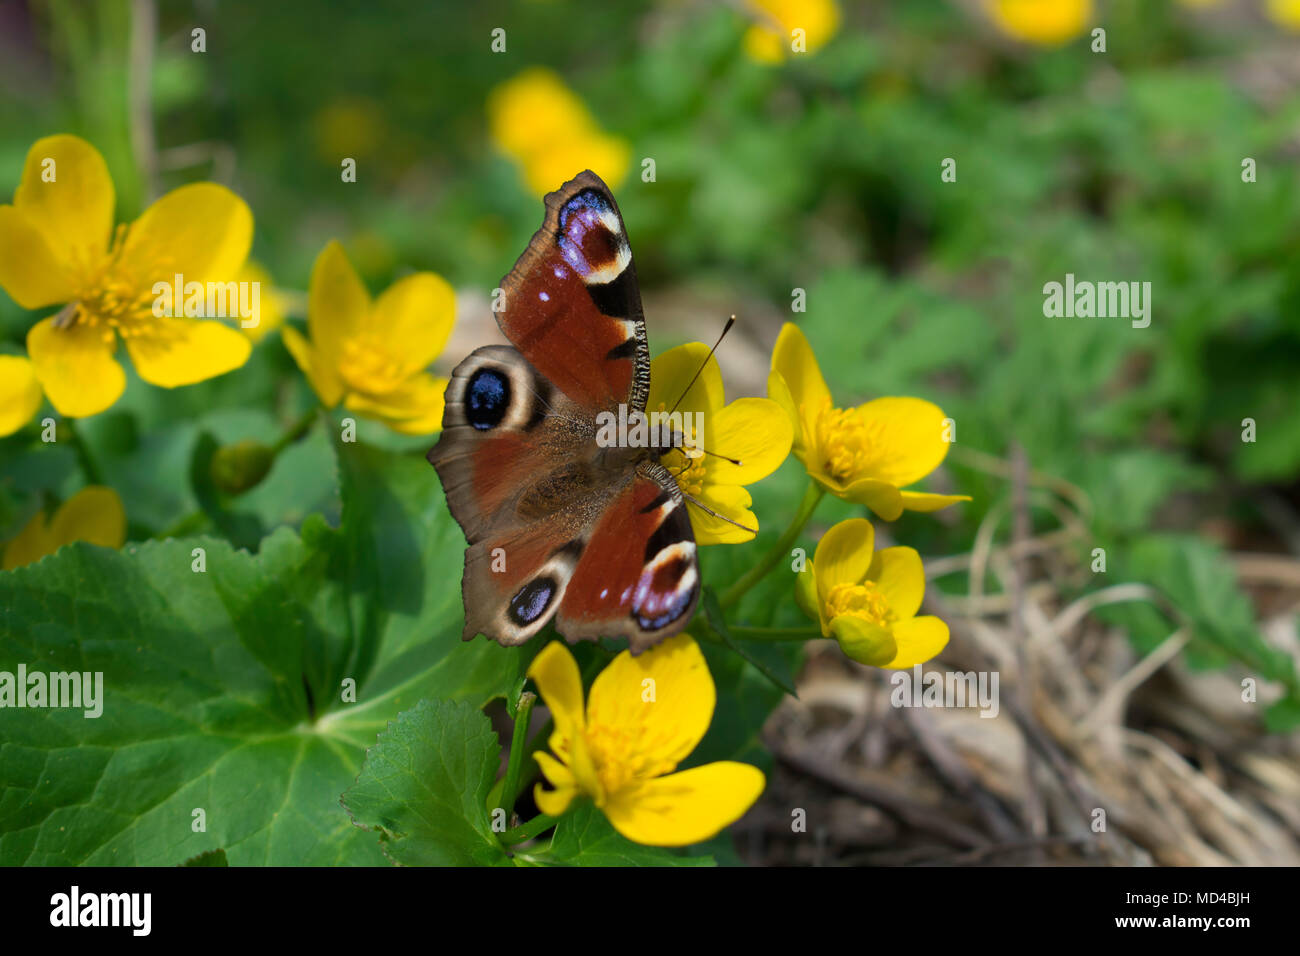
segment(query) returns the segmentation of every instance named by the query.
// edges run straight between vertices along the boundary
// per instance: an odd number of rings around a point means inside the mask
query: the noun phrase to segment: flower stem
[[[525,842],[534,838],[557,824],[560,818],[541,814],[527,822],[501,833],[499,839],[504,845],[509,846]]]
[[[729,630],[733,637],[746,640],[769,641],[803,641],[823,637],[819,627],[760,627],[741,625],[730,625]]]
[[[70,441],[84,475],[89,485],[103,485],[104,483],[101,473],[89,450],[77,428],[74,419],[64,418],[61,423],[70,437]]]
[[[526,753],[531,753],[527,746],[527,732],[533,707],[537,697],[531,692],[525,691],[520,696],[517,708],[507,770],[501,794],[501,806],[505,809],[508,817],[512,812],[519,790],[520,776]]]
[[[797,540],[825,493],[821,485],[810,480],[800,505],[790,525],[770,551],[765,554],[757,564],[736,581],[722,594],[720,602],[722,608],[729,608],[738,602],[740,598],[787,556],[793,543]]]
[[[313,406],[292,424],[289,428],[271,448],[273,458],[277,457],[283,450],[306,435],[319,416],[319,408]]]

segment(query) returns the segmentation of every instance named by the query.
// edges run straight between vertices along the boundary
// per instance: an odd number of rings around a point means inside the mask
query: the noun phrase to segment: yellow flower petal
[[[25,425],[39,410],[42,400],[42,390],[32,363],[25,357],[0,354],[0,438],[13,433]]]
[[[637,843],[658,846],[685,846],[709,839],[747,812],[761,794],[765,783],[764,775],[756,767],[736,762],[716,762],[651,780],[617,794],[602,808],[610,822],[623,836]]]
[[[546,791],[540,783],[534,789],[535,801],[542,813],[553,816],[562,815],[579,791],[575,775],[562,763],[551,755],[542,751],[536,751],[533,756],[546,779],[555,789]]]
[[[86,417],[107,409],[119,398],[125,388],[125,372],[113,356],[116,343],[112,332],[79,324],[63,329],[54,329],[52,317],[39,322],[29,330],[26,341],[29,356],[47,397],[61,414],[72,417]]]
[[[1056,46],[1066,42],[1083,32],[1092,16],[1092,0],[985,0],[993,20],[1005,32],[1016,39],[1042,46]]]
[[[608,755],[613,759],[654,768],[655,775],[668,772],[689,755],[706,733],[713,713],[716,697],[714,683],[699,647],[689,634],[682,633],[635,657],[625,649],[598,675],[590,691],[587,709],[588,737],[596,742],[604,734],[616,736],[620,743],[618,752]]]
[[[706,484],[699,496],[699,502],[719,516],[709,514],[692,502],[687,502],[689,515],[697,545],[746,542],[755,538],[754,530],[759,528],[757,516],[749,509],[753,499],[746,489],[738,485],[726,485]]]
[[[1292,30],[1300,30],[1300,0],[1267,0],[1266,9],[1268,15],[1275,23]]]
[[[709,352],[709,346],[697,342],[686,344],[670,349],[653,359],[651,365],[649,398],[646,407],[648,412],[657,411],[662,403],[666,412],[675,408],[682,412],[703,412],[708,416],[722,407],[724,400],[723,380],[716,358],[711,357],[701,372],[701,366]],[[701,373],[683,398],[683,393],[697,372]]]
[[[5,545],[3,557],[3,569],[8,570],[34,562],[56,550],[51,541],[43,511],[37,511],[20,532]]]
[[[903,500],[899,489],[891,483],[873,478],[864,478],[853,482],[846,488],[821,474],[812,474],[812,477],[838,497],[867,506],[881,518],[890,521],[896,520],[903,512]]]
[[[615,190],[624,179],[631,159],[631,145],[623,139],[598,132],[591,132],[584,135],[558,135],[550,148],[544,152],[522,159],[524,178],[531,192],[540,196],[557,188],[572,177],[576,170],[591,169]]]
[[[422,272],[399,279],[380,295],[372,307],[369,332],[392,344],[391,354],[400,357],[403,368],[411,375],[426,369],[442,351],[451,333],[455,314],[455,296],[452,287],[442,277],[430,272]]]
[[[526,675],[534,681],[544,702],[550,711],[555,727],[551,740],[552,749],[559,753],[567,748],[569,742],[585,728],[583,693],[580,674],[575,659],[562,642],[552,641],[533,660]]]
[[[873,562],[874,530],[869,520],[857,518],[839,522],[828,530],[818,543],[814,558],[814,565],[819,605],[825,606],[830,591],[838,584],[861,584]]]
[[[72,271],[50,246],[40,229],[17,208],[0,205],[0,284],[15,302],[26,309],[35,309],[69,301],[75,293]]]
[[[707,463],[709,481],[725,485],[748,485],[768,476],[782,464],[789,453],[793,437],[793,430],[788,416],[775,401],[762,398],[741,398],[716,411],[708,422],[708,451],[739,460],[737,465],[716,456]]]
[[[126,518],[120,497],[112,488],[101,486],[86,486],[58,508],[49,526],[50,539],[55,549],[72,541],[84,541],[110,548],[120,548],[126,539]]]
[[[331,240],[318,256],[313,266],[309,289],[308,318],[310,337],[321,357],[333,368],[337,369],[344,342],[358,334],[369,312],[370,298],[339,243]]]
[[[242,366],[251,354],[251,345],[248,339],[233,328],[218,321],[173,318],[160,319],[125,340],[134,366],[141,378],[152,384],[164,387],[175,387],[203,381]]]
[[[575,786],[575,777],[567,766],[550,754],[543,751],[535,751],[533,756],[546,780],[555,787],[563,789]]]
[[[876,461],[871,471],[872,477],[887,481],[901,488],[921,479],[941,464],[949,450],[950,442],[944,440],[945,416],[939,407],[925,400],[911,397],[887,397],[874,400],[859,407],[859,411],[876,442]]]
[[[825,402],[830,400],[830,393],[808,341],[802,330],[792,323],[784,323],[773,351],[771,370],[779,373],[787,386],[795,406],[802,406],[809,410],[820,409]],[[804,440],[809,441],[813,437],[805,433]]]
[[[816,576],[814,571],[815,565],[815,560],[811,566],[796,574],[795,593],[796,604],[809,618],[821,622],[823,615],[818,603]],[[829,636],[826,630],[822,630],[825,635]]]
[[[293,327],[286,325],[281,328],[281,337],[286,347],[322,403],[327,408],[334,408],[343,397],[343,386],[334,368],[322,357],[317,349],[310,343]]]
[[[894,669],[905,669],[930,660],[942,652],[949,639],[949,627],[939,618],[931,616],[921,616],[897,623],[891,629],[898,653],[884,667]]]
[[[234,281],[247,257],[253,236],[253,217],[245,201],[224,186],[206,182],[182,186],[164,195],[148,207],[131,227],[122,254],[123,266],[139,278],[146,289],[155,281],[170,281],[179,273],[185,282]]]
[[[962,495],[947,495],[908,491],[899,492],[904,510],[926,513],[936,511],[956,503],[972,500],[970,496]]]
[[[839,615],[830,622],[830,633],[839,644],[845,655],[858,662],[871,666],[884,666],[897,655],[897,647],[894,637],[888,629],[852,615]]]
[[[792,451],[802,460],[805,448],[804,433],[802,419],[789,387],[780,372],[770,371],[767,382],[767,396],[780,406],[787,416],[792,428]]]
[[[534,800],[539,810],[544,814],[557,817],[564,814],[579,791],[574,787],[563,787],[548,791],[539,783],[534,786]]]
[[[349,392],[344,399],[345,407],[362,415],[379,420],[398,433],[415,435],[430,434],[440,430],[445,406],[445,391],[449,380],[436,376],[424,374],[412,377],[398,389],[381,396],[366,396]]]
[[[920,608],[924,596],[925,580],[923,566],[919,555],[913,548],[900,546],[887,548],[876,552],[866,577],[875,583],[879,592],[883,596],[896,620],[912,618]]]
[[[62,134],[39,139],[28,152],[20,185],[15,193],[14,205],[44,236],[50,250],[71,275],[82,273],[99,260],[107,250],[113,223],[115,196],[113,185],[103,158],[93,146],[76,136]],[[45,181],[46,169],[53,173],[54,182]]]

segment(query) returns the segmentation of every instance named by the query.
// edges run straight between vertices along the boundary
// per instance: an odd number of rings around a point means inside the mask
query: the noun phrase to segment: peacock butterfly
[[[442,481],[450,510],[468,540],[462,584],[466,641],[481,633],[504,645],[521,645],[551,621],[568,641],[625,636],[635,654],[680,631],[690,619],[701,594],[695,543],[684,497],[672,475],[659,461],[665,447],[612,447],[597,441],[598,421],[623,408],[643,415],[649,391],[650,358],[635,268],[621,213],[607,185],[589,170],[545,197],[545,220],[501,285],[505,297],[496,321],[512,345],[477,348],[454,369],[447,389],[443,432],[427,456]]]

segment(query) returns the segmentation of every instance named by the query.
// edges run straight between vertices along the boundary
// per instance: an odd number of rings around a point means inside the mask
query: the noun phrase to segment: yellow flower
[[[1300,0],[1267,0],[1266,11],[1269,17],[1276,23],[1290,30],[1300,30]]]
[[[713,453],[689,457],[676,448],[660,460],[675,477],[682,492],[700,504],[687,503],[697,544],[736,543],[752,539],[759,523],[750,509],[753,500],[745,487],[769,475],[781,465],[790,451],[793,434],[788,418],[777,404],[765,398],[742,398],[724,405],[723,381],[716,358],[710,357],[700,372],[710,348],[702,343],[689,343],[664,352],[652,361],[647,413],[669,412],[675,404],[683,416],[686,446]],[[695,430],[696,413],[702,413],[702,433]],[[699,370],[700,374],[683,398],[683,392]]]
[[[253,226],[252,215],[243,200],[222,186],[206,182],[179,187],[153,203],[133,224],[113,228],[114,188],[102,156],[88,142],[68,134],[39,139],[30,150],[13,205],[0,206],[0,284],[22,308],[37,309],[66,302],[62,311],[37,323],[27,335],[27,351],[46,395],[61,414],[78,418],[110,408],[125,388],[125,372],[113,355],[120,336],[139,376],[147,382],[169,388],[205,380],[243,365],[251,351],[247,339],[222,321],[155,317],[155,282],[173,283],[178,273],[186,284],[233,281],[249,250]]]
[[[767,393],[785,409],[795,427],[793,450],[812,478],[835,496],[865,505],[885,520],[896,520],[904,510],[930,512],[970,497],[901,490],[932,472],[945,459],[950,442],[945,439],[945,416],[937,406],[921,399],[906,397],[883,397],[850,409],[836,408],[807,339],[797,325],[784,324],[774,349]]]
[[[530,68],[494,88],[489,95],[487,104],[489,135],[497,147],[521,165],[529,190],[540,196],[556,188],[580,170],[591,169],[612,187],[617,187],[625,177],[631,157],[630,145],[624,140],[604,133],[583,103],[554,72],[543,68]]]
[[[738,762],[716,762],[675,773],[676,766],[692,752],[707,730],[715,707],[716,689],[700,649],[685,632],[635,657],[623,650],[595,679],[584,710],[583,691],[577,663],[563,642],[552,642],[537,655],[528,671],[551,713],[555,727],[548,743],[555,756],[541,751],[533,755],[553,791],[535,786],[536,805],[545,815],[560,816],[580,794],[590,798],[619,833],[637,843],[660,846],[683,846],[707,840],[743,815],[759,797],[766,781],[758,768]]]
[[[373,302],[337,241],[331,241],[319,255],[313,267],[308,296],[308,340],[288,324],[280,330],[286,346],[325,407],[332,408],[341,401],[348,410],[382,422],[395,431],[416,435],[430,434],[441,428],[447,379],[429,374],[428,367],[444,348],[454,323],[455,297],[450,284],[431,272],[414,273],[397,281]]]
[[[45,511],[38,511],[18,535],[6,544],[3,555],[3,569],[8,570],[36,561],[72,541],[85,541],[113,549],[120,548],[125,541],[126,521],[121,499],[112,488],[101,486],[87,486],[61,505],[47,525]]]
[[[925,583],[921,560],[914,548],[892,547],[874,553],[874,532],[869,520],[858,518],[837,523],[820,539],[811,566],[797,576],[796,601],[807,615],[818,620],[824,636],[835,639],[847,656],[862,663],[887,668],[908,668],[932,659],[945,648],[949,638],[948,626],[936,616],[915,616],[922,603]]]
[[[42,390],[34,368],[29,360],[23,356],[0,355],[0,437],[10,435],[25,425],[39,410],[42,399]]]
[[[1042,46],[1059,46],[1075,38],[1085,30],[1093,14],[1092,0],[986,0],[990,15],[997,26],[1011,37],[1029,43]]]
[[[259,301],[259,323],[245,329],[240,321],[239,329],[255,345],[261,342],[267,334],[282,325],[286,314],[287,304],[286,296],[274,287],[270,275],[262,265],[251,259],[245,263],[237,279],[242,283],[257,284]]]
[[[839,10],[834,0],[751,0],[750,5],[756,22],[747,31],[744,38],[744,49],[749,58],[762,63],[779,63],[789,56],[794,55],[794,45],[801,36],[803,43],[802,52],[814,52],[822,47],[837,31],[839,24]],[[802,36],[795,34],[794,30],[803,30]]]

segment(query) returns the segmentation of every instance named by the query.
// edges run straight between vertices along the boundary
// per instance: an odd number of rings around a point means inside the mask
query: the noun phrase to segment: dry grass
[[[848,662],[831,642],[811,644],[796,699],[787,699],[765,726],[765,739],[778,762],[764,799],[738,827],[739,844],[746,858],[757,864],[1030,865],[1300,865],[1300,735],[1268,735],[1259,724],[1261,705],[1242,702],[1239,673],[1193,674],[1179,655],[1189,634],[1175,630],[1155,651],[1140,659],[1125,634],[1099,621],[1093,612],[1105,603],[1161,599],[1142,585],[1118,583],[1071,602],[1062,598],[1089,583],[1090,569],[1080,565],[1090,506],[1077,489],[1023,466],[953,449],[962,462],[1008,479],[1008,496],[982,525],[971,553],[928,562],[930,577],[968,571],[970,592],[958,598],[929,595],[926,608],[952,626],[951,645],[926,670],[999,672],[1001,708],[996,719],[982,718],[977,709],[894,708],[887,673]],[[1300,561],[1284,555],[1237,555],[1240,578],[1256,599],[1264,632],[1295,648],[1296,611],[1300,609]],[[1030,536],[1029,508],[1045,509],[1058,517],[1057,530]],[[807,833],[792,833],[792,810],[806,811]],[[1093,829],[1096,809],[1105,810],[1105,831]],[[1008,585],[1001,591],[985,590],[991,576]]]

